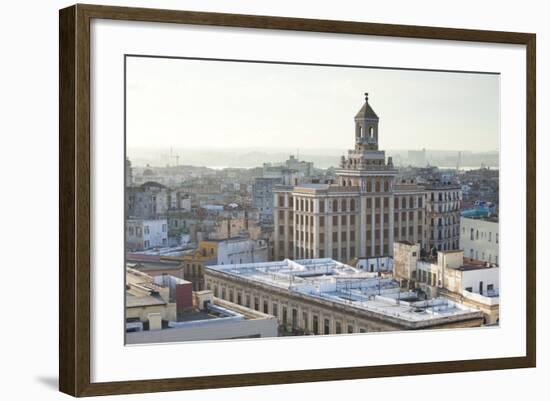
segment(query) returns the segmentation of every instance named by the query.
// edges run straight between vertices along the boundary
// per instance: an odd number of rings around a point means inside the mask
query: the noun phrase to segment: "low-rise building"
[[[446,298],[419,299],[416,292],[401,289],[398,282],[390,278],[379,277],[378,273],[372,273],[329,259],[312,259],[291,261],[286,259],[274,262],[209,266],[205,268],[205,278],[206,288],[212,290],[215,296],[275,316],[279,324],[280,335],[291,334],[333,334],[396,330],[410,330],[430,328],[469,327],[480,326],[483,321],[483,312]]]
[[[461,249],[463,249],[466,256],[472,259],[490,263],[499,264],[499,227],[498,218],[494,217],[480,218],[476,218],[460,217],[460,223],[461,227],[460,244]]]
[[[464,252],[460,250],[442,251],[437,252],[437,257],[421,257],[419,245],[406,242],[395,242],[394,247],[394,258],[393,262],[394,276],[400,283],[402,288],[421,290],[428,298],[441,296],[462,304],[482,311],[484,315],[484,324],[496,324],[499,320],[499,269],[497,265],[477,261],[464,257]]]
[[[140,251],[158,247],[165,247],[168,243],[168,238],[167,219],[126,219],[126,251]]]
[[[126,344],[133,344],[175,342],[187,341],[269,337],[277,336],[277,323],[274,317],[214,297],[212,291],[192,291],[190,282],[166,275],[153,277],[133,269],[127,268],[126,273]]]

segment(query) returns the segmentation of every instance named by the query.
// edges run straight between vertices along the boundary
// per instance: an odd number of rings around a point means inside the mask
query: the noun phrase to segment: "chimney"
[[[192,283],[188,281],[184,281],[180,284],[176,284],[176,308],[178,317],[189,311],[193,309],[193,298]]]
[[[149,325],[149,329],[150,331],[157,330],[161,330],[162,328],[162,318],[160,313],[149,313],[148,316]]]

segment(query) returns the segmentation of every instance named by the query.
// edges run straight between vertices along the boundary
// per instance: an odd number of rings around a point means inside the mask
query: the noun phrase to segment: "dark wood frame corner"
[[[59,387],[61,391],[74,396],[84,396],[273,384],[322,381],[517,368],[534,367],[536,363],[536,260],[536,140],[535,127],[536,113],[535,60],[536,38],[535,34],[351,22],[244,15],[86,5],[78,4],[59,11],[59,57],[60,61],[59,80],[60,99],[59,106],[60,139],[59,190],[59,254],[60,260],[59,297]],[[526,46],[527,86],[527,260],[526,356],[520,357],[361,367],[228,375],[187,378],[91,383],[90,375],[90,123],[90,22],[92,18],[252,28],[264,28],[286,30],[450,40],[517,44]]]

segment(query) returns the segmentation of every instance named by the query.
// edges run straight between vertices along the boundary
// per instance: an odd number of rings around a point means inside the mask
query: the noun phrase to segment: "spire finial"
[[[365,101],[368,102],[368,96],[369,96],[368,92],[365,92],[364,96],[365,94]]]

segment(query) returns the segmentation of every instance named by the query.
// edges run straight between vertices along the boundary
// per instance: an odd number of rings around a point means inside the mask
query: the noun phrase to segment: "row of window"
[[[450,192],[431,192],[429,196],[429,199],[433,202],[438,201],[440,202],[445,201],[456,200],[460,200],[460,195],[459,191],[454,191]]]
[[[394,238],[398,238],[399,234],[404,238],[408,236],[412,237],[414,234],[415,225],[408,225],[410,226],[394,227]],[[294,238],[291,233],[290,238],[300,242],[309,241],[309,243],[314,243],[314,234],[298,230],[296,230]],[[338,242],[338,235],[343,243],[348,240],[348,236],[347,231],[338,232],[334,230],[331,237],[333,243]],[[356,239],[356,231],[349,231],[349,241],[354,242]],[[423,233],[423,229],[421,225],[416,226],[416,231],[419,237],[421,237]],[[325,233],[319,233],[319,242],[322,246],[325,241]],[[367,241],[371,241],[371,230],[366,230],[366,237]],[[388,229],[383,229],[383,238],[388,240]],[[379,238],[380,230],[375,230],[375,238]],[[439,239],[442,239],[440,232]],[[433,239],[433,232],[432,235],[432,240]]]
[[[319,213],[324,213],[326,205],[332,206],[327,211],[336,212],[356,211],[356,203],[355,199],[336,199],[331,201],[319,200]],[[395,197],[395,204],[396,208],[404,209],[423,208],[423,197]],[[314,204],[312,199],[300,199],[296,201],[296,206],[295,211],[307,212],[314,213]],[[389,197],[374,197],[374,208],[381,208],[381,202],[383,202],[383,207],[389,207]],[[284,202],[284,197],[279,195],[279,206],[283,208]],[[372,208],[372,198],[367,198],[367,208]],[[289,207],[293,208],[293,197],[289,197]]]
[[[493,263],[498,264],[498,255],[495,255],[493,260],[493,255],[491,254],[487,254],[488,258],[486,260],[486,255],[484,251],[481,252],[481,258],[479,258],[480,255],[478,250],[471,249],[470,250],[470,258],[472,259],[486,261],[490,263]]]
[[[143,229],[140,227],[129,226],[128,229],[128,234],[130,235],[134,235],[134,234],[138,236],[142,235],[142,232],[145,235],[149,235],[151,230],[149,226],[144,224]],[[167,225],[163,223],[161,228],[162,232],[167,232]]]
[[[481,232],[478,230],[474,230],[474,228],[470,228],[470,240],[478,240],[482,239],[483,240],[486,238],[488,242],[492,242],[493,240],[493,232],[490,231],[486,232],[481,231]],[[497,231],[494,236],[495,243],[499,244],[499,234]],[[464,227],[462,229],[464,235],[466,227]]]
[[[449,204],[436,204],[432,205],[428,204],[428,211],[432,211],[438,213],[444,213],[448,212],[457,211],[460,209],[460,203],[458,202],[453,202]]]
[[[441,240],[448,239],[458,236],[458,228],[455,227],[455,228],[443,230],[431,231],[430,239],[435,240],[436,238],[437,236],[437,240]]]
[[[281,305],[281,314],[279,317],[279,305],[276,301],[271,303],[271,314],[277,318],[283,326],[289,325],[294,329],[301,329],[308,332],[310,331],[314,334],[342,334],[343,325],[341,321],[336,320],[334,326],[334,332],[331,332],[330,323],[330,319],[326,318],[323,319],[323,332],[320,331],[319,322],[319,315],[315,314],[312,315],[312,324],[310,329],[309,324],[309,320],[310,314],[303,310],[300,323],[298,320],[298,310],[295,308],[290,308],[291,312],[289,317],[288,310],[289,308],[285,305]],[[265,299],[260,305],[260,298],[256,296],[252,298],[249,294],[246,294],[243,301],[242,293],[238,291],[235,300],[233,290],[226,291],[225,287],[221,288],[221,298],[230,302],[234,302],[264,313],[269,315],[269,302]],[[355,330],[354,325],[348,324],[346,327],[346,332],[352,334]],[[214,296],[218,298],[218,287],[214,285]],[[359,328],[360,333],[366,333],[366,328]],[[210,290],[210,283],[206,286]]]

